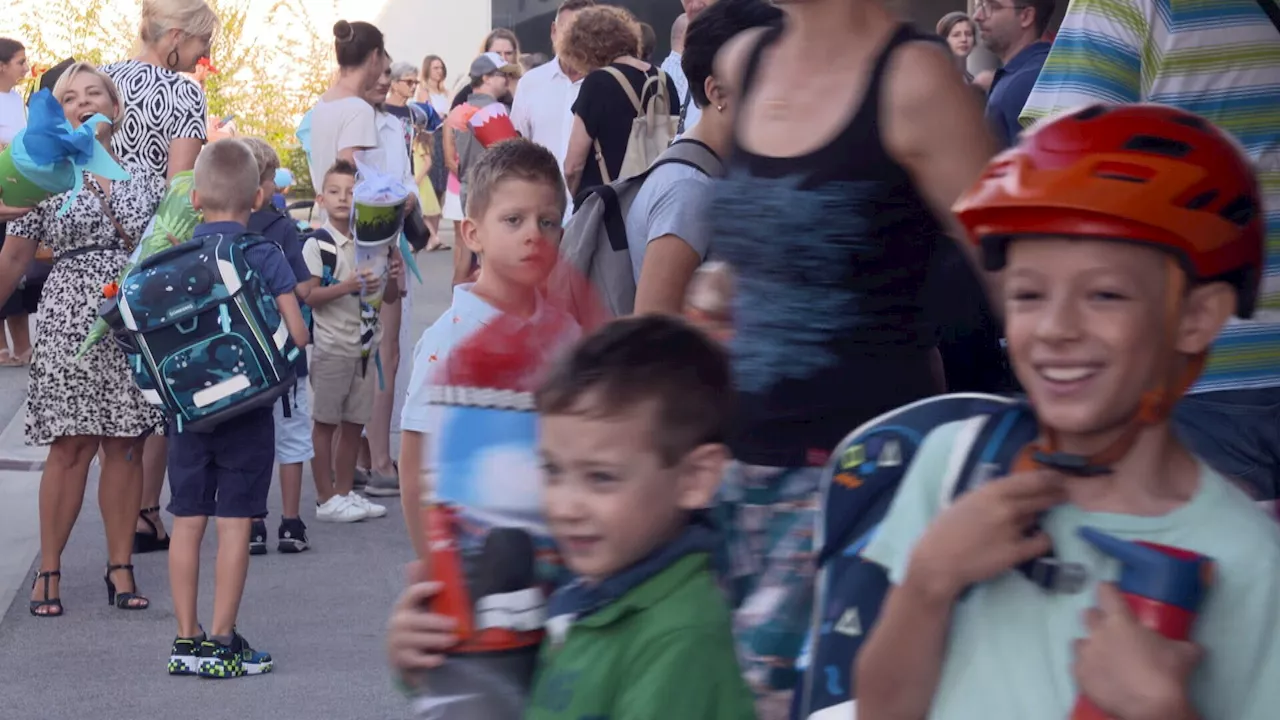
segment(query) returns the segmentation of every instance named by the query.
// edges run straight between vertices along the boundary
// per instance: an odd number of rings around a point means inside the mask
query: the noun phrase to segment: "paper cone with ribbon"
[[[29,109],[28,125],[16,135],[12,143],[0,155],[0,200],[12,207],[32,206],[53,195],[70,192],[58,212],[64,215],[83,183],[83,173],[87,171],[111,180],[125,180],[130,177],[99,142],[94,132],[100,124],[110,122],[104,115],[96,114],[75,129],[68,121],[61,106],[49,90],[41,90],[32,96]]]
[[[493,102],[478,111],[470,117],[469,123],[475,137],[486,149],[500,142],[519,137],[504,104],[497,102]]]

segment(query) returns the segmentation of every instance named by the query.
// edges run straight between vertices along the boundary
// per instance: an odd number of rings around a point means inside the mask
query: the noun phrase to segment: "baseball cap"
[[[478,78],[497,73],[505,73],[510,75],[517,76],[521,74],[521,69],[518,64],[508,63],[497,52],[488,52],[479,56],[471,65],[469,74],[473,78]]]

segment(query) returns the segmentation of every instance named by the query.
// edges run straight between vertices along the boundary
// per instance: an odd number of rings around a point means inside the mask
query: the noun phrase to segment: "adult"
[[[688,91],[688,81],[682,68],[681,59],[684,51],[689,21],[688,15],[683,13],[676,18],[672,25],[670,37],[670,51],[659,67],[670,76],[676,85],[679,95],[679,101],[682,109],[689,100]]]
[[[505,28],[495,28],[485,38],[481,46],[480,54],[495,53],[499,55],[504,63],[519,66],[519,59],[521,52],[518,38],[512,30]],[[452,99],[450,109],[455,108],[465,102],[475,90],[474,83],[463,86]],[[512,92],[505,93],[497,99],[510,106],[512,102]]]
[[[938,392],[936,337],[922,298],[933,247],[964,235],[949,208],[979,175],[995,148],[977,101],[942,44],[900,22],[885,0],[812,0],[781,5],[786,19],[780,27],[746,33],[725,46],[717,60],[716,73],[738,105],[728,177],[718,183],[711,211],[714,253],[734,267],[737,278],[732,355],[738,391],[738,423],[730,443],[735,460],[726,472],[721,507],[730,550],[732,598],[739,609],[736,623],[746,675],[760,696],[761,719],[784,717],[797,673],[792,665],[808,631],[812,591],[811,533],[823,463],[844,435],[877,414]]]
[[[670,163],[652,170],[638,191],[624,220],[636,283],[635,313],[657,312],[676,315],[682,312],[691,279],[710,251],[710,225],[707,209],[712,199],[714,178],[689,165]],[[677,142],[700,144],[720,158],[726,158],[732,147],[734,102],[726,86],[713,73],[714,58],[726,42],[746,29],[778,23],[782,12],[762,0],[721,0],[690,25],[682,62],[693,103],[706,111],[704,119]]]
[[[572,108],[580,90],[583,74],[564,61],[560,54],[563,41],[574,19],[581,11],[596,6],[595,0],[564,0],[560,4],[550,29],[552,44],[557,54],[550,62],[525,74],[516,91],[511,113],[511,118],[516,130],[524,137],[552,151],[563,170],[574,120]]]
[[[447,66],[439,56],[429,55],[424,58],[422,66],[422,80],[415,95],[415,102],[421,105],[429,105],[434,112],[435,118],[430,128],[431,133],[424,139],[426,147],[423,152],[430,165],[427,176],[436,196],[436,203],[440,208],[443,215],[443,203],[448,183],[449,174],[444,158],[443,134],[441,126],[450,109],[450,95],[446,88]],[[438,236],[438,219],[432,232]]]
[[[430,152],[423,152],[431,146],[423,139],[429,137],[431,118],[428,113],[435,112],[431,105],[412,102],[420,82],[418,68],[407,62],[392,63],[389,69],[389,83],[381,111],[397,120],[407,150],[411,183],[417,191],[418,209],[427,225],[431,236],[425,249],[432,250],[441,247],[438,232],[440,216],[439,200],[428,174],[431,157]]]
[[[652,25],[643,22],[639,23],[640,35],[640,46],[637,58],[646,63],[652,63],[657,44],[657,37],[656,32]]]
[[[0,254],[0,295],[12,292],[42,241],[55,251],[55,264],[47,282],[30,375],[25,432],[27,444],[50,446],[40,485],[41,559],[31,597],[30,613],[40,617],[61,616],[60,557],[80,511],[91,460],[102,451],[99,499],[107,540],[107,583],[116,608],[138,610],[149,606],[147,599],[137,594],[131,562],[134,523],[141,493],[141,462],[143,439],[163,421],[159,412],[147,403],[134,383],[124,353],[111,341],[98,342],[83,358],[77,355],[78,346],[96,319],[103,285],[115,279],[160,202],[166,181],[136,159],[119,158],[130,179],[114,181],[87,173],[65,216],[57,210],[68,195],[62,194],[43,201],[28,215],[12,223]],[[96,112],[114,121],[99,135],[106,146],[126,115],[125,104],[110,77],[87,63],[76,63],[60,77],[54,92],[73,127]]]
[[[976,39],[976,26],[971,17],[962,11],[956,11],[945,14],[938,22],[936,27],[937,35],[946,42],[955,60],[957,67],[964,75],[968,82],[973,82],[973,75],[967,70],[967,61],[974,48]]]
[[[1260,118],[1280,118],[1280,52],[1280,32],[1257,2],[1231,3],[1229,14],[1180,13],[1169,23],[1161,14],[1161,4],[1150,0],[1107,0],[1069,5],[1054,48],[1022,113],[1027,124],[1062,110],[1092,103],[1163,103],[1196,113],[1234,135],[1257,165],[1267,223],[1268,257],[1259,308],[1253,321],[1229,323],[1213,347],[1205,372],[1175,410],[1174,420],[1187,445],[1222,473],[1243,480],[1259,499],[1272,500],[1280,496],[1280,294],[1280,122]],[[1196,58],[1254,58],[1254,62],[1201,66]]]
[[[690,22],[696,19],[697,16],[716,0],[681,0],[682,7]]]
[[[567,187],[570,193],[577,194],[580,189],[603,185],[616,180],[621,170],[636,111],[633,95],[644,108],[659,90],[657,85],[646,86],[650,78],[660,75],[659,69],[636,57],[640,44],[639,24],[627,10],[612,6],[598,6],[582,10],[571,25],[560,53],[570,65],[587,74],[572,109],[575,117],[564,166]],[[673,104],[678,92],[672,78],[666,77],[666,94]],[[624,87],[614,73],[620,73],[630,88]]]
[[[12,142],[14,138],[26,125],[26,105],[16,86],[27,77],[29,70],[25,47],[18,41],[8,38],[0,38],[0,152]],[[9,344],[4,348],[4,338],[0,336],[0,366],[23,366],[30,362],[32,351],[29,326],[30,314],[34,313],[39,299],[39,285],[25,283],[11,294],[0,307],[0,315],[8,332]],[[0,243],[5,233],[4,223],[0,218]]]
[[[445,85],[447,78],[447,67],[442,58],[436,55],[428,55],[423,59],[421,81],[415,94],[415,101],[429,103],[441,118],[446,116],[451,108],[450,95]]]
[[[986,117],[1002,146],[1009,147],[1015,142],[1021,130],[1019,117],[1049,54],[1051,43],[1042,40],[1054,11],[1056,0],[981,0],[975,4],[974,18],[979,26],[983,43],[1003,64],[993,75],[987,100]]]
[[[114,82],[123,99],[125,118],[113,136],[113,150],[123,158],[136,161],[168,180],[178,173],[191,170],[206,139],[207,102],[202,87],[182,74],[195,72],[201,59],[208,57],[213,39],[220,26],[219,18],[204,0],[143,0],[137,37],[140,52],[132,59],[106,65],[102,69]],[[143,462],[143,491],[135,533],[135,552],[164,551],[170,543],[159,510],[167,463],[167,443],[161,434],[147,439]]]

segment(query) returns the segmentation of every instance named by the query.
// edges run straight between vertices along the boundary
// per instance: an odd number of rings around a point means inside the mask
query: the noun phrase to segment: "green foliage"
[[[220,72],[209,76],[204,84],[210,118],[219,118],[234,114],[240,135],[263,137],[277,150],[283,166],[292,170],[297,180],[294,191],[299,194],[310,193],[310,175],[294,131],[301,117],[327,88],[333,68],[332,47],[316,36],[309,10],[317,7],[317,0],[272,0],[261,27],[263,36],[252,34],[250,4],[256,14],[266,2],[262,0],[208,0],[223,23],[211,49],[210,62]],[[33,64],[47,68],[69,55],[100,65],[136,55],[137,22],[142,4],[137,0],[41,0],[23,12],[19,33]]]

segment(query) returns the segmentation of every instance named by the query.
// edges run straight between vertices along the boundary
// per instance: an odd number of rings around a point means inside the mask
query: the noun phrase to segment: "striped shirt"
[[[1258,166],[1267,221],[1267,260],[1260,307],[1253,321],[1231,323],[1216,342],[1206,372],[1192,392],[1280,386],[1280,34],[1256,0],[1073,0],[1037,83],[1020,117],[1024,126],[1050,114],[1092,102],[1122,103],[1153,102],[1178,107],[1202,116],[1235,135]]]

